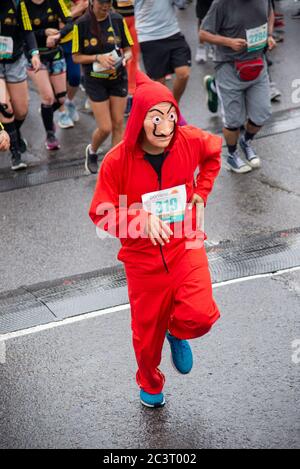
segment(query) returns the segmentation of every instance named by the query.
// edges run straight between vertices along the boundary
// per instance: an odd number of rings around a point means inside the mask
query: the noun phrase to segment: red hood
[[[173,104],[177,110],[178,118],[180,113],[178,106],[178,104],[170,90],[165,86],[158,82],[152,80],[142,72],[138,71],[136,75],[136,91],[134,95],[132,108],[130,114],[125,131],[124,140],[126,146],[133,150],[137,143],[141,131],[143,127],[144,120],[147,113],[153,106],[161,102],[169,102]],[[175,131],[171,144],[172,145],[177,132]]]

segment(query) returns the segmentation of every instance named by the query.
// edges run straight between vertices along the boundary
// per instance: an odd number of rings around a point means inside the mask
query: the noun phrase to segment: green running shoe
[[[207,105],[210,112],[215,113],[218,111],[218,97],[215,84],[215,80],[213,76],[207,74],[204,78],[204,84],[207,94]]]

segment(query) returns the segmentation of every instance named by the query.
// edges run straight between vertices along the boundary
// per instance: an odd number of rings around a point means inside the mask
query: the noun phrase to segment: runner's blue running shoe
[[[73,122],[78,122],[80,118],[79,115],[79,114],[75,105],[72,101],[68,101],[66,102],[65,103],[65,107],[70,118]]]
[[[147,407],[154,408],[162,407],[165,403],[165,401],[163,393],[156,394],[152,394],[145,392],[142,388],[140,391],[140,399],[142,404]]]
[[[252,169],[250,165],[245,163],[239,155],[238,151],[237,150],[233,153],[228,153],[226,158],[225,167],[229,170],[234,171],[232,172],[243,174],[241,173],[246,173],[252,171]]]
[[[190,372],[193,366],[193,357],[191,348],[187,340],[182,340],[177,338],[173,336],[168,332],[166,336],[169,342],[171,348],[171,352],[172,362],[177,371],[182,374],[186,374]]]
[[[261,165],[260,159],[257,155],[251,144],[251,141],[246,141],[243,135],[240,139],[240,145],[245,155],[248,164],[253,168],[259,168]]]

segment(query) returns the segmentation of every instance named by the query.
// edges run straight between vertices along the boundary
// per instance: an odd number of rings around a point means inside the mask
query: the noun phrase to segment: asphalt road
[[[300,447],[299,408],[299,364],[293,346],[300,337],[299,313],[300,273],[296,271],[277,276],[249,280],[216,288],[215,295],[223,317],[208,336],[192,342],[195,358],[195,367],[190,376],[180,378],[169,364],[169,351],[166,344],[162,367],[167,376],[165,408],[152,412],[141,407],[134,379],[135,362],[131,344],[129,311],[118,312],[47,330],[8,340],[0,353],[0,448],[253,448]],[[96,180],[95,176],[86,176],[0,193],[0,292],[20,287],[115,265],[119,242],[113,239],[99,240],[87,214]],[[242,177],[222,169],[206,209],[205,229],[210,243],[242,239],[253,234],[269,233],[300,226],[299,154],[300,128],[292,131],[263,138],[254,143],[263,162],[262,168]],[[80,121],[73,130],[59,131],[62,149],[50,157],[43,148],[43,132],[38,111],[39,103],[35,92],[31,91],[30,114],[24,126],[24,134],[30,143],[26,159],[34,167],[51,160],[67,160],[81,157],[94,127],[92,116],[82,112]],[[272,76],[283,93],[281,102],[274,105],[274,111],[296,109],[300,104],[292,101],[292,83],[299,77],[299,21],[290,20],[289,15],[295,8],[294,1],[284,0],[279,4],[287,15],[285,41],[273,54]],[[181,105],[183,113],[190,123],[206,128],[219,128],[221,117],[210,115],[206,108],[202,80],[204,75],[213,71],[213,65],[198,66],[193,64],[191,80]],[[182,28],[195,54],[197,44],[194,5],[179,14]],[[0,162],[0,168],[5,172],[9,166],[9,156],[4,154]],[[84,97],[81,92],[77,98],[79,106],[83,107]]]

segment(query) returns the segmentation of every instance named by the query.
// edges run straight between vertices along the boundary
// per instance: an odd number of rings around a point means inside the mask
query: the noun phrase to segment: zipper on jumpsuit
[[[169,275],[169,270],[165,259],[163,251],[163,248],[160,244],[159,247],[161,254],[162,260],[166,271]],[[160,191],[161,189],[161,169],[163,168],[161,168],[158,176],[159,188]]]
[[[164,256],[163,250],[161,245],[159,245],[159,247],[162,259],[163,264],[167,273],[169,274],[169,270]],[[161,190],[161,176],[162,166],[158,175],[158,178],[159,190]],[[168,150],[166,153],[166,157],[168,156],[169,152]],[[146,160],[148,162],[152,169],[154,169],[150,163]]]

